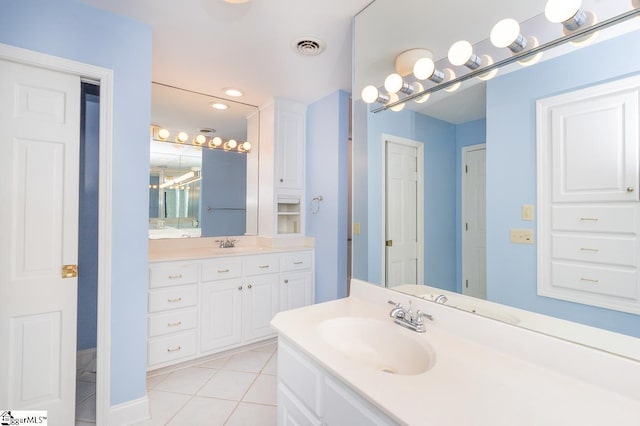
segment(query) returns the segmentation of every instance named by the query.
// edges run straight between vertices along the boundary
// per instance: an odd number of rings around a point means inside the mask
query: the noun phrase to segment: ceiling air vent
[[[305,56],[314,56],[319,54],[324,51],[325,47],[325,43],[317,38],[311,37],[303,37],[295,40],[292,44],[292,46],[298,54]]]

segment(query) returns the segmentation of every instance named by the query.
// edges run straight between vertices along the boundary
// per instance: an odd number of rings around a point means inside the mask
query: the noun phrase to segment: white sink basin
[[[338,317],[322,321],[317,325],[319,333],[323,340],[333,348],[362,366],[366,366],[375,371],[403,375],[412,375],[424,373],[435,365],[435,352],[425,340],[425,335],[411,335],[412,331],[407,330],[389,320],[385,321],[358,317]]]

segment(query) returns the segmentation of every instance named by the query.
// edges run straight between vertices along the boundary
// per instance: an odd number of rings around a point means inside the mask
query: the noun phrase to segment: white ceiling
[[[244,90],[246,94],[241,100],[252,105],[263,105],[276,95],[305,103],[311,103],[339,89],[351,91],[351,21],[353,16],[372,0],[252,0],[244,4],[232,4],[217,0],[81,0],[85,3],[149,24],[153,30],[153,81],[223,97],[222,87],[235,87]],[[292,41],[303,36],[312,36],[326,42],[326,50],[318,56],[306,57],[295,52],[290,45]]]

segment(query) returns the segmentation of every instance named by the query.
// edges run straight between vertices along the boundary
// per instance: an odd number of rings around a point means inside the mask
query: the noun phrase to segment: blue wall
[[[306,192],[307,196],[306,235],[314,237],[316,254],[315,299],[317,303],[347,296],[347,216],[348,166],[347,162],[348,148],[349,94],[339,90],[308,106],[306,121],[307,136],[306,157]],[[313,214],[309,207],[312,198],[320,195],[324,198],[318,205],[317,213]]]
[[[366,130],[362,132],[362,126],[356,128],[354,147],[354,158],[356,154],[356,145],[366,140],[368,182],[367,207],[354,205],[354,222],[366,222],[366,228],[361,231],[366,233],[368,248],[368,269],[366,279],[373,283],[382,283],[381,270],[382,255],[381,250],[383,242],[381,215],[381,195],[383,134],[405,138],[424,143],[424,274],[425,284],[437,286],[444,289],[455,291],[456,277],[456,165],[456,130],[455,125],[407,110],[399,112],[386,111],[375,114],[367,113]],[[363,237],[354,235],[354,241]],[[358,279],[362,276],[354,274]]]
[[[640,337],[639,316],[538,296],[536,292],[536,245],[514,245],[509,242],[509,228],[535,227],[535,223],[521,221],[520,217],[522,204],[536,204],[536,157],[535,104],[536,100],[623,77],[640,71],[640,55],[630,53],[629,47],[640,45],[640,31],[594,45],[560,57],[511,73],[488,82],[487,91],[487,274],[489,300],[557,317]]]
[[[144,396],[146,391],[146,330],[148,225],[148,186],[151,59],[151,29],[145,25],[71,0],[23,0],[19,1],[3,1],[0,16],[0,42],[114,70],[113,121],[112,244],[112,276],[111,355],[111,405],[118,404]]]
[[[246,193],[247,171],[247,155],[235,152],[227,152],[220,150],[202,149],[202,174],[200,203],[202,236],[237,236],[246,234]],[[220,210],[220,208],[236,209],[238,210]],[[209,206],[215,210],[208,210]]]

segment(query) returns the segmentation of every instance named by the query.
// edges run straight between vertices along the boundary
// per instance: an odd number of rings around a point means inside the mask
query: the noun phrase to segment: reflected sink
[[[317,326],[319,333],[323,340],[340,353],[356,362],[373,370],[387,373],[403,375],[412,375],[424,373],[435,365],[435,353],[428,343],[424,341],[424,336],[414,336],[407,334],[412,332],[404,329],[390,321],[386,321],[356,317],[338,317],[322,321]]]

